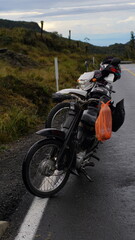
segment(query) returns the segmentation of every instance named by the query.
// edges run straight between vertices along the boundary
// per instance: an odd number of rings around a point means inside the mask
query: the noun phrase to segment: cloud
[[[122,23],[135,22],[135,16],[131,16],[123,20],[118,21],[118,23]]]
[[[109,12],[117,11],[130,10],[135,9],[135,3],[131,0],[119,1],[121,0],[115,0],[111,2],[109,2],[106,0],[99,1],[99,0],[95,1],[89,0],[90,1],[84,0],[83,2],[78,0],[70,1],[72,0],[66,1],[68,0],[37,0],[19,0],[19,4],[17,0],[10,0],[8,5],[5,2],[5,0],[1,0],[1,8],[0,12],[3,11],[5,12],[7,9],[8,13],[10,11],[17,12],[21,14],[21,9],[24,13],[26,10],[26,14],[28,12],[34,13],[32,12],[39,12],[39,15],[35,13],[30,17],[34,17],[36,15],[36,17],[42,18],[40,17],[52,17],[65,16],[77,14],[78,15],[88,13]]]
[[[0,17],[1,17],[5,16],[3,17],[8,16],[8,17],[12,16],[10,17],[14,16],[12,17],[19,16],[23,16],[21,17],[26,16],[24,17],[34,15],[35,16],[40,14],[40,12],[38,11],[30,11],[32,12],[24,11],[26,12],[20,11],[10,11],[8,12],[2,12],[0,13]]]
[[[70,28],[72,31],[73,39],[78,39],[82,40],[86,37],[90,38],[93,44],[98,40],[103,43],[106,39],[111,42],[109,39],[110,35],[113,41],[120,42],[119,38],[122,41],[127,41],[130,31],[134,29],[134,24],[135,18],[134,16],[135,4],[134,0],[109,0],[111,1],[103,0],[51,0],[14,0],[9,0],[8,3],[4,0],[0,0],[1,7],[0,10],[0,18],[4,18],[12,20],[35,21],[40,23],[42,19],[44,22],[44,29],[48,31],[57,31],[64,36],[68,38],[68,32]],[[92,36],[96,36],[93,39]],[[114,34],[118,34],[118,37],[116,35]]]
[[[44,8],[44,10],[47,6],[47,8],[56,7],[57,2],[60,2],[56,0],[49,1],[51,0],[48,0],[21,0],[17,1],[19,0],[10,0],[6,1],[4,0],[0,0],[0,11],[26,11],[24,10],[28,11],[32,9],[33,11],[33,9],[37,9],[41,8],[40,9]]]
[[[73,7],[54,8],[46,9],[44,13],[38,14],[40,15],[35,17],[51,17],[62,16],[80,14],[91,13],[106,12],[121,11],[126,10],[124,11],[131,10],[135,9],[135,3],[127,2],[129,3],[120,3],[114,4],[116,3],[101,4],[97,4],[81,6],[74,7],[72,6]]]

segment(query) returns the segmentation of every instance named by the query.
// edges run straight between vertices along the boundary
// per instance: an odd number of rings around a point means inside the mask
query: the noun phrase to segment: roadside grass
[[[31,111],[27,109],[18,107],[17,106],[13,106],[10,110],[5,113],[2,114],[0,118],[0,143],[3,144],[18,139],[18,138],[27,134],[32,130],[40,123],[40,119]]]
[[[78,48],[76,42],[70,42],[67,40],[60,37],[57,33],[49,34],[44,34],[42,40],[39,33],[36,33],[32,31],[21,28],[16,28],[14,29],[0,29],[0,48],[6,48],[8,49],[7,53],[0,55],[0,64],[1,68],[0,75],[0,144],[5,144],[18,138],[34,130],[34,129],[39,123],[44,121],[50,109],[53,105],[51,98],[52,93],[56,91],[55,73],[54,64],[54,58],[58,56],[59,78],[59,89],[74,87],[76,87],[78,77],[87,70],[84,64],[86,58],[92,59],[92,55],[87,55],[85,52],[85,45],[83,42]],[[97,66],[89,65],[89,72]],[[100,56],[96,55],[97,63]]]
[[[8,146],[4,144],[5,145],[0,145],[0,152],[2,152],[6,150],[8,150]]]
[[[1,88],[0,99],[0,144],[5,144],[14,140],[28,133],[33,130],[40,121],[44,121],[49,111],[53,105],[51,98],[52,93],[56,91],[55,73],[54,66],[54,57],[49,57],[49,61],[47,63],[47,58],[39,57],[39,62],[42,58],[42,64],[38,67],[21,67],[13,66],[7,62],[0,60],[1,67],[0,78],[0,90]],[[58,59],[59,63],[59,89],[74,87],[77,85],[77,80],[81,73],[85,71],[84,60],[83,58],[79,59],[77,55],[70,54],[67,57],[65,54],[61,54]],[[45,58],[45,66],[43,63]]]

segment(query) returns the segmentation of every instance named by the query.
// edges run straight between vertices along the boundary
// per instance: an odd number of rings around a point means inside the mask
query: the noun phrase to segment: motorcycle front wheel
[[[61,129],[66,119],[66,117],[68,113],[70,105],[70,103],[68,102],[62,102],[60,103],[59,103],[51,109],[51,110],[48,115],[45,126],[47,128],[54,128]]]
[[[28,191],[34,195],[42,198],[49,197],[55,194],[63,188],[67,181],[69,177],[70,171],[69,169],[61,170],[59,171],[57,168],[57,158],[60,150],[62,146],[62,142],[54,139],[43,139],[33,145],[26,156],[23,163],[22,170],[22,175],[24,183]],[[67,159],[66,153],[63,160],[64,161],[68,160]]]

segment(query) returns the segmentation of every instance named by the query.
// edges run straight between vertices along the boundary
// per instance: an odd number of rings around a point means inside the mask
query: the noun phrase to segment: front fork
[[[60,151],[58,158],[58,170],[62,170],[64,168],[62,167],[71,168],[75,165],[76,161],[76,143],[77,145],[76,137],[76,133],[80,119],[80,118],[82,114],[82,110],[78,109],[75,102],[71,102],[70,106],[70,110],[69,110],[67,118],[64,124],[63,129],[66,135],[65,138],[62,148]],[[66,153],[67,159],[68,159],[66,165],[65,164],[63,160],[65,156]],[[66,166],[63,166],[64,165]]]
[[[76,140],[75,142],[74,137],[72,137],[70,138],[69,142],[70,140],[72,141],[69,143],[64,142],[64,143],[61,150],[60,151],[59,156],[58,154],[57,166],[58,170],[69,169],[75,168],[76,164]],[[74,140],[71,140],[71,138],[72,139]],[[66,159],[65,157],[66,155]]]

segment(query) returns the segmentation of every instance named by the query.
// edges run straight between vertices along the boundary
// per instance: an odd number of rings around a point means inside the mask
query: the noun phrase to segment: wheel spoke
[[[63,181],[66,175],[66,172],[62,171],[58,171],[55,166],[56,164],[57,156],[59,152],[60,148],[58,145],[54,144],[49,144],[45,145],[37,151],[34,154],[30,164],[29,171],[30,181],[34,188],[41,192],[47,192],[52,191],[59,187]],[[48,173],[46,176],[46,172],[48,171]]]
[[[53,116],[52,120],[51,127],[55,127],[56,128],[61,129],[65,121],[67,114],[69,110],[69,109],[70,108],[66,107],[64,108],[63,108],[56,112],[57,113]]]

